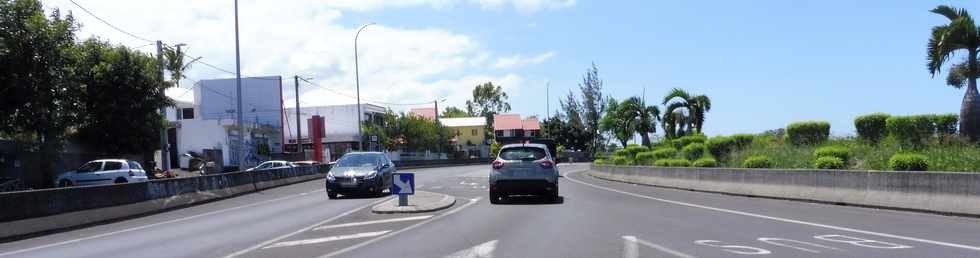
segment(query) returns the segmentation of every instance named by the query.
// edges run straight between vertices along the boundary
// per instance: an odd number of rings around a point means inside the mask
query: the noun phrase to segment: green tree
[[[452,107],[447,107],[443,112],[441,116],[441,117],[448,118],[455,118],[468,117],[472,117],[476,115],[455,107],[450,106]]]
[[[943,16],[950,20],[949,24],[933,27],[927,50],[927,67],[933,77],[939,73],[943,65],[948,63],[955,53],[961,51],[967,51],[966,59],[961,63],[953,64],[947,78],[947,84],[956,88],[962,88],[965,81],[967,88],[961,105],[960,116],[960,130],[961,134],[973,140],[980,140],[980,102],[977,87],[977,79],[980,75],[980,60],[978,60],[978,52],[980,52],[980,29],[969,14],[966,9],[958,9],[945,5],[941,5],[930,11]]]
[[[582,120],[586,129],[590,134],[586,136],[589,144],[586,150],[591,153],[595,153],[604,140],[600,133],[600,121],[604,114],[606,101],[603,97],[602,89],[603,83],[598,74],[598,68],[593,62],[591,68],[587,70],[582,82],[579,86],[581,93],[582,99],[580,103]]]
[[[680,113],[686,116],[686,124],[677,124],[673,125],[682,133],[674,132],[672,136],[678,136],[681,134],[689,134],[695,132],[702,133],[702,128],[705,121],[706,113],[710,111],[711,107],[711,101],[706,95],[694,95],[684,90],[675,87],[664,99],[662,104],[666,106],[665,113],[670,113],[673,119],[672,123],[680,122],[680,115],[676,115],[677,111],[682,109],[685,111]]]
[[[636,132],[640,134],[644,146],[651,147],[650,134],[656,132],[656,124],[660,119],[660,109],[656,106],[647,106],[643,100],[643,99],[634,96],[620,103],[619,111],[621,116],[629,119],[635,123],[634,128]],[[610,112],[607,106],[607,114]]]
[[[581,112],[580,104],[573,93],[569,92],[566,99],[560,101],[561,109],[553,116],[542,121],[542,132],[545,137],[554,139],[560,145],[564,146],[568,149],[577,150],[581,151],[586,149],[589,143],[587,138],[589,134],[585,129],[580,116]]]
[[[158,136],[165,120],[158,112],[159,108],[174,104],[164,94],[165,89],[169,86],[159,74],[160,65],[155,57],[121,46],[116,46],[94,39],[90,39],[77,46],[76,80],[83,85],[79,94],[83,100],[83,108],[80,112],[81,118],[76,126],[77,132],[74,136],[78,142],[93,150],[108,154],[141,153],[147,158],[152,157],[152,152],[159,148]]]
[[[624,149],[627,145],[629,140],[632,139],[636,130],[636,124],[634,119],[624,105],[618,102],[614,98],[609,98],[606,103],[606,112],[600,122],[600,127],[602,131],[607,132],[620,142]]]
[[[508,96],[499,85],[494,85],[491,81],[477,86],[472,90],[472,99],[466,101],[467,113],[481,116],[486,118],[489,126],[491,124],[494,115],[501,113],[509,112],[511,108],[510,104],[507,102]]]
[[[384,123],[380,126],[369,123],[362,124],[362,128],[365,136],[366,141],[370,135],[378,135],[382,147],[389,150],[400,150],[413,152],[434,151],[444,151],[449,150],[450,145],[449,140],[454,136],[452,130],[434,121],[417,116],[404,114],[395,114],[390,111],[384,115]]]
[[[41,160],[41,173],[47,178],[52,178],[55,172],[53,166],[57,161],[69,128],[78,121],[79,99],[80,86],[73,78],[74,33],[77,29],[77,24],[71,15],[62,16],[59,10],[55,9],[46,17],[41,2],[34,0],[1,0],[0,5],[0,115],[0,132],[26,142],[23,146],[31,146],[30,151],[38,151],[47,158]]]

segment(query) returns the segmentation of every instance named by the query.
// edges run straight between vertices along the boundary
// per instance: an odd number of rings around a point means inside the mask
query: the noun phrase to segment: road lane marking
[[[773,245],[794,249],[806,252],[815,253],[820,253],[820,251],[792,245],[779,242],[785,242],[801,244],[806,245],[812,247],[818,247],[823,248],[840,251],[841,249],[829,246],[823,245],[802,241],[795,240],[791,239],[778,238],[768,237],[761,237],[757,239],[758,241]]]
[[[169,224],[185,221],[198,218],[235,210],[257,206],[272,202],[276,202],[290,198],[301,197],[306,194],[326,191],[323,189],[292,195],[269,200],[262,201],[246,205],[223,209],[177,219],[155,223],[127,229],[109,232],[81,238],[54,243],[28,248],[4,253],[0,253],[0,257],[6,256],[48,248],[84,241],[95,239],[128,232]]]
[[[638,246],[637,244],[641,244],[648,247],[670,254],[676,257],[683,258],[698,258],[663,246],[661,246],[653,243],[633,236],[621,236],[624,240],[624,258],[634,258],[638,257],[639,253]]]
[[[378,236],[391,232],[391,230],[384,230],[386,231],[369,232],[346,235],[337,236],[333,236],[321,238],[310,239],[291,241],[281,242],[264,247],[261,249],[267,249],[281,247],[285,247],[303,245],[315,244],[334,241],[351,239],[366,238]]]
[[[293,236],[297,234],[302,233],[319,226],[351,214],[358,211],[372,206],[382,202],[387,201],[395,197],[390,197],[386,198],[383,198],[359,207],[352,209],[340,214],[290,233],[271,239],[261,243],[225,256],[223,258],[230,258],[238,256],[256,250],[260,248],[282,240],[283,239]]]
[[[428,220],[425,220],[407,227],[379,237],[371,239],[349,247],[336,251],[327,254],[319,257],[320,258],[327,258],[336,256],[356,249],[390,237],[394,236],[405,231],[413,229],[421,226],[444,217],[451,215],[474,204],[478,202],[482,198],[478,198],[470,199],[470,202],[466,203],[459,207],[440,214]]]
[[[835,226],[785,218],[764,215],[753,213],[701,205],[659,198],[633,193],[589,183],[569,177],[564,177],[570,181],[595,188],[609,191],[631,196],[672,204],[715,211],[776,221],[810,226],[837,230],[877,236],[911,241],[936,245],[963,249],[975,251],[980,251],[980,247],[919,238],[870,231],[839,226]]]
[[[454,253],[445,257],[447,258],[493,258],[493,253],[496,248],[497,240],[491,240],[493,241],[486,242]]]
[[[313,229],[314,231],[318,230],[322,230],[335,228],[348,227],[376,224],[387,223],[408,221],[428,219],[433,215],[426,215],[424,216],[420,216],[400,218],[389,219],[369,221],[348,223],[342,224],[331,225],[318,227]]]

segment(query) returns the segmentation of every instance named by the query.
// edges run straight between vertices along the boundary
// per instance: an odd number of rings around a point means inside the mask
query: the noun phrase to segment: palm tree
[[[656,132],[656,124],[660,119],[660,109],[656,106],[646,106],[645,102],[638,97],[632,97],[620,103],[619,108],[625,118],[627,117],[635,123],[635,131],[641,135],[643,145],[647,146],[651,145],[649,134]]]
[[[693,95],[684,90],[675,87],[664,99],[663,104],[667,107],[664,114],[673,113],[680,110],[686,111],[686,118],[683,113],[680,115],[686,119],[678,119],[681,117],[675,117],[676,123],[680,120],[686,120],[684,124],[679,124],[679,131],[683,133],[691,133],[696,132],[701,133],[707,112],[711,110],[711,103],[709,98],[704,95]],[[680,134],[676,134],[673,136],[680,136]]]
[[[163,54],[165,63],[164,65],[165,69],[171,72],[171,79],[177,88],[179,85],[179,80],[186,78],[184,72],[188,70],[191,64],[202,58],[198,57],[185,64],[184,59],[184,54],[180,50],[179,45],[176,50],[172,48],[168,47],[163,49]]]
[[[941,5],[930,11],[937,14],[942,15],[950,20],[949,24],[933,27],[931,37],[928,44],[927,61],[927,66],[932,76],[940,72],[941,67],[958,51],[965,50],[968,54],[963,63],[953,64],[947,78],[947,84],[956,88],[962,88],[965,80],[967,84],[967,89],[961,105],[960,118],[960,133],[974,141],[980,139],[980,102],[978,102],[977,79],[980,75],[980,67],[978,67],[978,52],[980,52],[980,29],[965,9],[956,9],[950,6]]]
[[[665,136],[667,139],[671,139],[679,137],[685,135],[685,126],[688,120],[688,116],[685,114],[683,109],[674,108],[668,107],[667,111],[665,111],[661,119],[663,128],[665,132]]]

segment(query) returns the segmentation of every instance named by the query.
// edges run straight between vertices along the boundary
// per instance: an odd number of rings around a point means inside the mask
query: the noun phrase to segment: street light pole
[[[239,144],[238,154],[237,152],[239,162],[238,166],[240,171],[245,171],[245,152],[243,116],[242,99],[241,71],[240,66],[240,55],[239,32],[238,9],[238,0],[234,0],[235,35],[235,44],[236,66],[236,79],[237,101],[237,123],[238,131],[237,139]],[[253,181],[253,186],[254,184],[254,178]]]
[[[169,151],[168,129],[165,124],[160,130],[160,159],[161,163],[159,166],[161,170],[166,171],[170,169]],[[165,87],[165,79],[164,71],[165,65],[163,55],[163,46],[162,41],[156,41],[157,51],[157,58],[160,65],[159,73],[161,77],[160,79],[163,84],[161,87]],[[166,106],[161,106],[159,110],[162,116],[166,119]]]
[[[355,76],[357,107],[357,117],[358,119],[356,124],[358,132],[358,150],[363,151],[364,147],[363,142],[363,138],[361,125],[362,121],[362,115],[360,99],[359,78],[359,69],[357,47],[357,40],[361,31],[368,26],[376,24],[372,22],[361,26],[355,34],[354,45],[355,69]]]

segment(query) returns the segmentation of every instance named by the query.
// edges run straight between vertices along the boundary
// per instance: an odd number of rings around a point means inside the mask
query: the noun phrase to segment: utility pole
[[[546,117],[550,118],[551,117],[550,108],[550,79],[546,84]]]
[[[295,102],[296,110],[296,142],[298,151],[302,156],[304,160],[305,158],[304,149],[301,140],[301,132],[300,103],[299,96],[300,98],[299,87],[299,79],[298,74],[294,76],[296,98]]]
[[[362,116],[360,99],[359,80],[359,69],[357,47],[357,40],[361,31],[368,26],[376,24],[372,22],[364,25],[359,28],[355,35],[354,44],[355,70],[356,95],[357,103],[357,117],[358,119],[356,124],[358,132],[358,150],[363,151],[364,147],[363,141],[363,137],[361,125],[362,121]]]
[[[161,161],[160,168],[165,171],[170,170],[169,152],[168,129],[165,124],[160,130],[160,139]],[[164,71],[165,65],[163,57],[163,50],[162,41],[156,41],[157,51],[157,58],[160,65],[159,73],[160,73],[161,88],[165,87],[165,79]],[[161,115],[166,119],[166,106],[161,106],[160,111]],[[162,95],[165,91],[161,91]],[[163,97],[167,98],[165,95]]]
[[[438,101],[439,101],[438,99],[433,101],[434,103],[434,118],[436,123],[439,123],[439,114]]]
[[[234,0],[234,4],[235,36],[236,71],[237,108],[237,126],[239,131],[237,137],[239,145],[238,154],[237,152],[239,163],[239,171],[243,171],[246,169],[245,162],[245,156],[244,127],[243,123],[242,92],[241,78],[240,59],[239,29],[238,12],[238,1]],[[254,174],[252,178],[253,188],[255,185]]]

